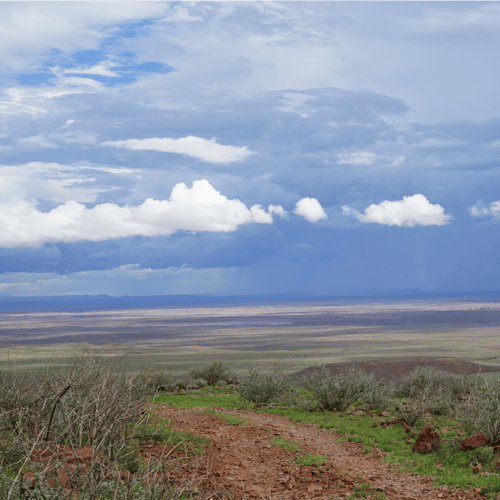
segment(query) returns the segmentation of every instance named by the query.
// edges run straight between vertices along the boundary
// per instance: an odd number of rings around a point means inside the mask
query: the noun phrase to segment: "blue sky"
[[[500,167],[500,3],[496,2],[182,2],[54,2],[1,2],[0,13],[0,296],[104,294],[116,295],[313,293],[338,295],[410,289],[463,292],[499,289]]]

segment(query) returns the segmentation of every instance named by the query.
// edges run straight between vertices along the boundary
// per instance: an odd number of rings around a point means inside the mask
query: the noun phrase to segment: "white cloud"
[[[22,149],[32,150],[43,149],[47,148],[52,149],[58,148],[62,145],[92,145],[97,143],[97,135],[91,132],[75,131],[67,131],[69,132],[59,133],[54,132],[50,133],[40,133],[34,136],[24,137],[17,139],[17,146]]]
[[[287,216],[287,212],[285,211],[281,205],[274,205],[270,204],[268,208],[268,212],[271,214],[275,214],[280,216],[281,217],[285,217]]]
[[[358,211],[347,206],[342,207],[342,214],[353,216],[362,222],[376,223],[386,225],[395,225],[401,227],[413,227],[417,225],[425,226],[436,225],[441,226],[447,224],[453,216],[444,213],[444,208],[439,205],[430,203],[424,195],[420,194],[414,194],[416,195],[403,197],[403,200],[393,201],[384,201],[378,204],[373,204],[366,208],[363,215]]]
[[[169,6],[160,3],[136,2],[110,2],[98,6],[90,2],[46,4],[39,2],[1,2],[0,7],[0,67],[3,72],[10,70],[19,71],[32,71],[38,68],[55,50],[67,55],[79,50],[97,50],[104,39],[116,33],[116,25],[129,22],[135,22],[145,19],[162,17]]]
[[[138,235],[151,236],[170,235],[178,231],[204,231],[227,232],[236,230],[240,225],[253,222],[269,224],[273,223],[272,214],[266,211],[259,205],[254,205],[249,209],[240,200],[227,198],[214,189],[207,180],[199,180],[194,182],[191,189],[181,182],[173,188],[169,200],[160,200],[148,199],[139,206],[119,206],[113,203],[101,204],[89,209],[84,205],[75,201],[68,201],[47,213],[39,211],[34,202],[23,200],[13,203],[0,205],[0,246],[6,247],[23,246],[38,246],[48,242],[74,242],[83,240],[98,241]]]
[[[361,151],[363,152],[346,153],[342,153],[337,155],[339,159],[338,164],[364,165],[370,165],[374,164],[377,159],[381,158],[380,156],[373,153],[374,152]]]
[[[405,162],[405,156],[398,156],[392,157],[384,155],[378,155],[372,152],[364,151],[359,152],[347,153],[341,153],[336,156],[339,158],[338,164],[361,165],[372,165],[378,162],[379,164],[385,160],[387,162],[392,161],[391,163],[387,163],[386,166],[393,167],[399,166]]]
[[[302,199],[296,203],[294,213],[303,217],[311,222],[316,222],[322,219],[326,219],[327,215],[320,204],[317,199],[308,197]]]
[[[500,201],[496,201],[487,206],[481,201],[479,201],[473,206],[469,207],[469,212],[473,217],[489,216],[500,217]]]
[[[139,169],[131,169],[123,167],[116,168],[108,167],[104,167],[84,166],[80,166],[77,168],[84,169],[93,170],[106,172],[107,173],[111,173],[116,175],[125,174],[132,174],[137,173],[142,171]]]
[[[194,136],[190,136],[178,139],[166,138],[131,139],[119,141],[109,141],[101,144],[125,148],[131,150],[152,150],[162,152],[179,154],[194,157],[201,160],[212,163],[223,163],[225,164],[240,161],[255,153],[249,150],[247,146],[242,147],[221,145],[213,139],[209,140]]]
[[[54,85],[48,85],[37,87],[12,87],[8,88],[3,92],[4,97],[0,99],[0,113],[13,114],[26,113],[34,115],[47,112],[47,100],[73,94],[83,94],[102,93],[106,91],[106,85],[91,78],[85,78],[73,76],[65,76],[57,75],[54,80]]]
[[[190,16],[188,9],[179,5],[174,5],[171,10],[174,12],[159,20],[165,22],[190,22],[203,21],[203,18],[198,16]]]
[[[405,156],[396,156],[398,157],[393,157],[393,162],[388,165],[390,167],[394,167],[402,165],[406,159]]]
[[[120,77],[122,76],[109,68],[119,65],[110,61],[103,61],[98,64],[90,67],[84,67],[82,66],[70,68],[65,69],[61,71],[59,68],[55,68],[53,72],[61,72],[65,74],[81,74],[96,75],[108,77]]]
[[[76,201],[84,203],[92,203],[96,201],[97,194],[115,189],[112,187],[83,184],[95,181],[73,166],[56,163],[32,162],[13,166],[5,165],[0,165],[0,206],[4,207],[8,204],[16,205],[23,200],[47,200],[53,203],[63,203],[67,201]]]

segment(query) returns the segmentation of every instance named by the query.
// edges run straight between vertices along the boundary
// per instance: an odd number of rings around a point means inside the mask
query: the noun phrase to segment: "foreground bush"
[[[189,372],[190,376],[194,379],[201,379],[205,381],[208,385],[213,386],[217,384],[222,381],[226,381],[231,378],[234,378],[229,369],[223,362],[214,362],[202,368],[193,369]]]
[[[291,387],[291,382],[288,376],[283,373],[281,366],[275,365],[273,372],[269,373],[263,373],[254,367],[250,368],[248,375],[241,380],[237,390],[238,394],[244,399],[257,404],[262,403],[267,403],[275,401],[285,394]]]
[[[56,372],[46,371],[21,375],[11,372],[0,372],[0,498],[8,500],[16,499],[59,499],[74,498],[89,499],[114,498],[141,499],[180,498],[179,488],[175,488],[163,478],[174,463],[144,464],[139,455],[139,442],[153,437],[160,432],[145,404],[156,391],[156,381],[152,383],[148,371],[138,375],[128,375],[120,369],[105,368],[95,359],[89,357],[76,361],[73,368]],[[85,462],[71,465],[65,461],[65,456],[78,456],[84,452]],[[22,479],[26,472],[31,477]]]
[[[312,391],[323,409],[330,410],[344,411],[361,398],[364,394],[369,392],[376,384],[373,374],[367,375],[364,371],[353,369],[339,373],[334,373],[323,365],[315,370],[311,375],[302,382],[305,388]]]

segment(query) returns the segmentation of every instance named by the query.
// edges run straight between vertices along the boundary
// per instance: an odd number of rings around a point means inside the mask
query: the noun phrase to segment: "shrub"
[[[442,389],[436,389],[432,390],[429,386],[425,386],[420,393],[416,394],[411,398],[407,398],[404,404],[401,405],[396,408],[400,416],[403,416],[410,427],[412,427],[418,423],[424,416],[427,412],[439,414],[444,414],[449,413],[450,402],[446,400],[446,395]]]
[[[142,384],[147,392],[156,391],[160,390],[161,387],[165,388],[169,386],[172,382],[172,374],[167,372],[163,370],[159,370],[154,368],[148,368],[141,371],[136,375],[132,377],[135,385]]]
[[[498,382],[495,384],[484,382],[480,388],[469,396],[462,404],[456,406],[454,410],[454,417],[460,424],[466,433],[470,436],[480,431],[484,433],[490,445],[496,444],[500,442],[500,386]]]
[[[307,389],[312,391],[323,409],[341,411],[345,410],[358,400],[374,386],[376,382],[373,375],[367,375],[364,371],[353,369],[335,374],[323,365],[302,382]]]
[[[393,381],[385,382],[379,381],[369,388],[363,398],[364,401],[368,406],[370,410],[386,410],[392,405],[395,392],[395,385]]]
[[[163,467],[167,469],[173,464],[145,463],[139,456],[137,443],[146,437],[150,438],[162,431],[153,422],[152,415],[146,404],[155,391],[154,384],[148,384],[148,374],[129,375],[119,368],[104,368],[96,359],[90,357],[75,361],[74,367],[56,372],[48,370],[21,375],[11,372],[0,372],[0,497],[8,500],[61,498],[66,499],[75,498],[75,489],[79,492],[77,497],[82,499],[115,498],[141,499],[146,498],[178,498],[170,484],[155,482]],[[74,469],[65,463],[61,450],[69,450],[75,451],[87,446],[92,449],[86,467]],[[53,467],[31,459],[33,450],[43,451],[54,457]],[[61,467],[66,469],[71,487],[65,489],[57,480],[51,484],[51,479],[57,479],[60,467],[54,464],[61,460]],[[22,473],[31,471],[36,479],[33,485],[23,482]],[[124,474],[130,479],[123,482]]]
[[[402,397],[408,397],[413,398],[424,390],[429,389],[430,391],[441,390],[445,391],[451,399],[456,400],[471,393],[478,384],[482,385],[482,379],[474,379],[467,375],[457,375],[429,366],[420,366],[400,380],[397,384],[397,394]]]
[[[237,389],[238,394],[247,401],[255,403],[267,403],[276,400],[285,394],[291,387],[291,382],[288,376],[283,374],[280,366],[275,365],[272,373],[263,373],[254,367],[250,368],[248,376],[244,377],[241,381]]]
[[[228,367],[222,362],[214,362],[209,364],[202,368],[193,369],[189,372],[190,376],[194,379],[201,379],[206,381],[208,385],[212,386],[217,384],[221,381],[227,381],[227,379],[234,378],[234,375],[230,372]]]

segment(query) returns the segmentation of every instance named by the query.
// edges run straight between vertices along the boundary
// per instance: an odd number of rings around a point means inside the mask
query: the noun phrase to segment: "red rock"
[[[494,472],[498,471],[500,468],[500,456],[497,456],[493,462],[492,461],[492,465],[493,463],[491,471],[492,470]]]
[[[425,454],[433,451],[437,451],[440,446],[440,438],[434,428],[430,426],[425,426],[422,430],[418,435],[413,448],[413,452],[416,452]]]
[[[481,472],[482,468],[482,464],[479,464],[473,468],[473,473],[477,474],[477,473]]]
[[[474,435],[468,438],[464,439],[459,447],[459,451],[466,451],[474,449],[478,447],[486,446],[487,442],[487,438],[485,436],[482,432],[479,432]]]

